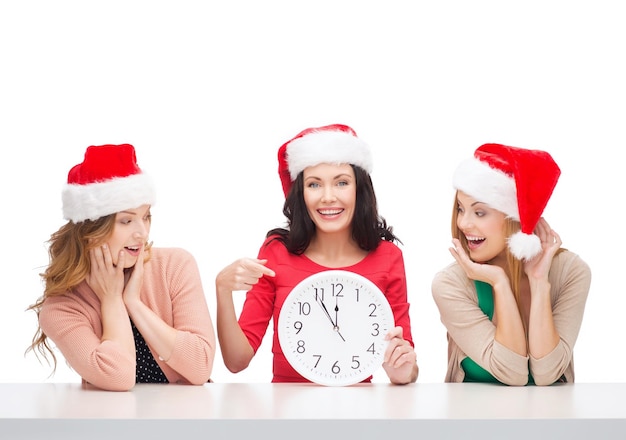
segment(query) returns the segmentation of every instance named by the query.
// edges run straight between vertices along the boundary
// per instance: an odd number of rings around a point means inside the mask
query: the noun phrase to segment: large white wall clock
[[[363,276],[345,270],[328,270],[313,275],[300,282],[288,295],[281,309],[278,324],[278,336],[282,350],[288,361],[297,372],[310,381],[326,386],[344,386],[359,383],[373,374],[382,364],[387,343],[385,336],[395,325],[394,315],[384,293],[373,283]]]

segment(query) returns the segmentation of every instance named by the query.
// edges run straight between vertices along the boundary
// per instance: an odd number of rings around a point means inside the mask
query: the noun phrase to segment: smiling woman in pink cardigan
[[[37,312],[39,326],[29,349],[56,364],[53,344],[62,353],[68,363],[86,382],[102,389],[118,391],[130,390],[138,382],[158,383],[203,384],[210,380],[216,347],[214,331],[195,259],[184,249],[152,247],[149,238],[151,222],[151,207],[155,201],[155,192],[151,179],[138,166],[133,145],[88,146],[83,162],[71,168],[63,193],[63,214],[68,222],[52,235],[49,242],[50,264],[42,275],[45,284],[44,295],[28,308]]]

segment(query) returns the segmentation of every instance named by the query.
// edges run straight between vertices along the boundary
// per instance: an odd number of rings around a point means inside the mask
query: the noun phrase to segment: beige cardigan
[[[580,329],[591,280],[591,272],[589,266],[577,255],[567,250],[554,257],[549,275],[549,281],[551,285],[551,299],[555,324],[561,340],[552,352],[540,359],[522,356],[517,354],[495,341],[495,327],[479,307],[474,282],[468,278],[462,268],[455,262],[436,274],[432,282],[432,294],[440,313],[441,321],[447,329],[448,349],[448,365],[445,382],[462,382],[464,378],[464,371],[460,365],[462,360],[468,356],[502,383],[510,385],[527,385],[529,371],[537,385],[550,385],[564,375],[567,382],[574,383],[573,349]]]

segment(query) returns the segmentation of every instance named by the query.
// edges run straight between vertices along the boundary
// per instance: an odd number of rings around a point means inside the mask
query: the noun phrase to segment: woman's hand
[[[391,382],[397,384],[405,384],[417,381],[418,369],[416,361],[416,354],[413,348],[409,342],[403,338],[403,330],[401,326],[396,326],[385,336],[389,342],[384,357],[383,366]]]
[[[267,261],[253,258],[240,258],[224,268],[219,272],[215,279],[217,307],[216,321],[218,337],[224,363],[229,371],[236,373],[245,369],[249,364],[255,353],[238,323],[233,298],[233,291],[249,291],[265,275],[275,277],[275,272],[266,266]]]
[[[541,241],[542,251],[530,260],[524,262],[524,270],[530,280],[547,280],[548,275],[552,262],[553,257],[562,244],[560,236],[553,230],[549,226],[545,219],[541,218],[538,223],[534,231]]]
[[[113,265],[112,255],[106,243],[89,251],[91,269],[86,278],[88,284],[102,302],[107,299],[114,298],[121,298],[124,288],[123,258],[121,253],[117,266]]]
[[[140,301],[140,294],[143,281],[144,269],[144,246],[142,246],[136,262],[132,269],[130,276],[124,290],[124,300],[127,305],[131,302],[136,301]],[[124,264],[122,259],[126,252],[122,252],[120,255],[121,264]],[[119,260],[117,265],[120,265]]]
[[[483,264],[472,261],[465,251],[460,241],[456,238],[452,240],[453,244],[453,247],[449,248],[451,254],[462,268],[470,279],[485,282],[494,287],[499,282],[508,282],[507,276],[503,269],[498,266],[491,264]]]
[[[267,260],[262,260],[251,258],[240,258],[224,268],[219,273],[216,278],[216,288],[217,292],[249,291],[264,275],[275,276],[274,271],[265,266]]]
[[[100,300],[102,325],[101,341],[114,341],[122,347],[129,359],[134,357],[135,353],[134,340],[129,320],[129,316],[125,306],[123,297],[125,277],[124,272],[124,253],[120,252],[117,265],[114,265],[109,247],[105,244],[90,250],[91,269],[85,280]]]

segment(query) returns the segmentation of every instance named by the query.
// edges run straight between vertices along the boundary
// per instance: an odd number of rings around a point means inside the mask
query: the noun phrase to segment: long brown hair
[[[46,299],[69,293],[85,280],[91,269],[89,251],[106,242],[112,234],[115,224],[116,214],[110,214],[94,221],[88,220],[77,223],[69,222],[53,233],[48,241],[49,264],[44,272],[40,274],[44,282],[44,294],[33,304],[26,309],[36,311],[37,319]],[[42,330],[38,323],[36,332],[26,352],[33,351],[38,358],[43,357],[50,364],[49,354],[52,358],[53,372],[56,368],[56,358],[46,334]],[[151,243],[146,243],[146,260],[150,254]]]

